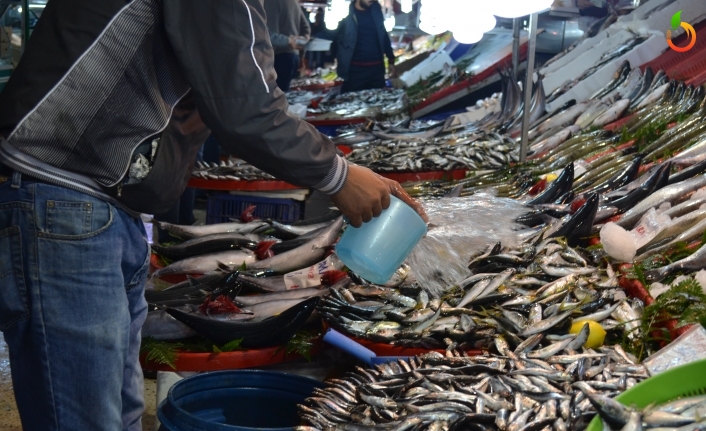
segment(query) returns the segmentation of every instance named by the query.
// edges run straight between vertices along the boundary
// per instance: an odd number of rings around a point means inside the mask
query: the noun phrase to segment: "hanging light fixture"
[[[413,8],[413,0],[398,0],[400,4],[401,10],[404,13],[408,13],[412,12]]]
[[[420,6],[420,21],[419,28],[426,33],[431,34],[439,34],[449,30],[449,20],[445,13],[445,5],[443,0],[423,0]]]
[[[349,11],[349,7],[350,3],[346,0],[331,0],[331,4],[325,15],[324,19],[324,23],[327,29],[332,30],[336,29],[340,21],[344,19],[348,15]]]
[[[389,32],[393,30],[395,26],[396,22],[396,19],[393,13],[392,15],[390,15],[385,19],[384,24],[386,31]]]
[[[482,14],[474,14],[472,20],[467,17],[462,17],[462,19],[456,19],[452,20],[450,31],[452,31],[454,39],[460,43],[467,44],[475,43],[481,40],[484,34],[496,27],[496,19],[493,15],[480,13]]]

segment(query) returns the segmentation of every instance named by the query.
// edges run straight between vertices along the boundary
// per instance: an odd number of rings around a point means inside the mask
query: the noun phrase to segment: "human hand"
[[[352,227],[360,227],[363,222],[367,222],[380,215],[383,210],[389,208],[391,194],[405,202],[418,212],[427,223],[428,219],[421,205],[408,195],[397,182],[382,177],[374,173],[370,169],[351,164],[346,182],[340,192],[330,198],[333,202],[348,219]]]
[[[390,78],[395,77],[396,75],[396,70],[394,64],[390,63],[388,65],[388,74]]]
[[[301,47],[297,42],[297,40],[298,36],[296,36],[292,35],[294,36],[289,36],[288,42],[290,47],[295,50],[299,50]]]

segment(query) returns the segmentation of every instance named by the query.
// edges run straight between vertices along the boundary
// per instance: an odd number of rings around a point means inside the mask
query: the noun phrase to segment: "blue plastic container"
[[[336,247],[336,253],[343,263],[356,274],[373,283],[382,284],[388,281],[419,241],[427,232],[426,224],[416,211],[400,200],[391,195],[391,203],[389,208],[383,211],[380,216],[363,225],[359,228],[347,227]]]
[[[178,382],[170,389],[167,397],[159,406],[157,414],[161,424],[159,431],[230,431],[234,430],[247,431],[277,431],[292,430],[301,423],[296,406],[312,395],[314,388],[324,388],[323,383],[309,378],[283,373],[254,370],[236,370],[207,373],[191,377]]]

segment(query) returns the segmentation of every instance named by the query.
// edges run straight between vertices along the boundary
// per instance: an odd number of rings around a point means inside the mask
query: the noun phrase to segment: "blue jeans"
[[[143,408],[143,377],[139,362],[140,330],[146,316],[147,308],[144,296],[144,282],[148,271],[149,247],[142,222],[106,202],[72,190],[37,182],[16,173],[10,180],[0,184],[0,327],[8,344],[14,390],[24,431],[89,430],[140,430]]]

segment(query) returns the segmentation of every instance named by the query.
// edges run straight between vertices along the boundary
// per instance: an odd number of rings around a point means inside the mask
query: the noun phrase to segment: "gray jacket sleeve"
[[[266,25],[265,14],[261,0],[223,0],[216,2],[204,2],[193,0],[171,0],[164,3],[165,26],[170,42],[192,88],[199,113],[204,122],[211,130],[224,150],[281,179],[298,185],[312,187],[329,194],[338,193],[347,179],[348,167],[330,140],[322,135],[311,125],[287,113],[288,105],[283,92],[277,88],[273,66],[273,51]]]

